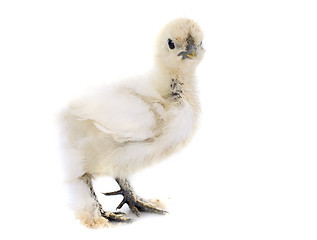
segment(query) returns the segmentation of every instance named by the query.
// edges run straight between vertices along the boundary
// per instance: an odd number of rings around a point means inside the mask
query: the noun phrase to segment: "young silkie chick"
[[[122,194],[124,198],[117,209],[127,203],[132,212],[139,216],[140,211],[163,214],[167,212],[137,196],[127,180],[129,176],[137,171],[160,161],[181,148],[192,136],[195,130],[199,113],[199,101],[196,88],[195,69],[203,57],[204,51],[202,44],[203,34],[197,23],[190,19],[180,18],[172,21],[163,28],[157,39],[155,62],[156,67],[147,77],[135,79],[128,79],[115,85],[107,86],[98,90],[92,94],[79,100],[73,101],[63,115],[63,130],[65,134],[66,148],[68,152],[67,167],[67,173],[70,180],[69,186],[73,197],[72,207],[74,208],[76,215],[86,226],[95,228],[109,225],[111,221],[128,222],[132,220],[121,212],[110,212],[104,211],[95,194],[92,181],[94,175],[112,176],[120,186],[120,191],[104,194],[109,195]]]

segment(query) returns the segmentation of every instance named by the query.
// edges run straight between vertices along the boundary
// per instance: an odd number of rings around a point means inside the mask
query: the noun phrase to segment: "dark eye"
[[[175,47],[175,45],[171,39],[168,39],[168,44],[170,49],[174,49]]]

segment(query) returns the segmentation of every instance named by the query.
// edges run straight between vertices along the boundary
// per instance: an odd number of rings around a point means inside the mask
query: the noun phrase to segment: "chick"
[[[164,210],[136,195],[127,178],[137,171],[160,161],[181,148],[189,141],[195,131],[200,110],[196,86],[195,71],[204,54],[204,49],[202,45],[203,33],[197,23],[190,19],[184,18],[178,18],[167,24],[162,30],[157,38],[155,62],[155,69],[147,77],[135,79],[131,78],[114,85],[104,87],[85,97],[70,103],[68,108],[63,115],[63,130],[65,134],[66,146],[69,154],[68,163],[68,177],[72,180],[70,185],[74,200],[72,205],[78,218],[87,226],[94,228],[108,226],[111,221],[128,222],[132,220],[123,213],[104,211],[96,196],[93,186],[93,177],[100,175],[113,177],[120,187],[119,191],[104,194],[109,195],[121,194],[124,198],[116,209],[120,209],[126,202],[133,213],[139,216],[141,211],[165,214]]]

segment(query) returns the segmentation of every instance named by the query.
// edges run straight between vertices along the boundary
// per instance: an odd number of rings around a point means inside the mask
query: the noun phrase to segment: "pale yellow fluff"
[[[182,147],[192,136],[195,130],[199,113],[199,101],[196,87],[195,70],[203,56],[204,50],[201,44],[203,37],[200,27],[192,19],[180,18],[171,22],[164,27],[157,38],[155,62],[157,67],[146,76],[137,78],[128,78],[116,84],[109,86],[105,86],[86,96],[70,103],[68,108],[63,115],[63,133],[65,133],[65,148],[69,154],[66,160],[68,180],[73,180],[75,185],[78,178],[85,173],[89,173],[93,175],[106,175],[116,177],[128,177],[136,171],[149,166],[165,158]],[[89,194],[86,188],[78,191],[74,190],[77,200],[80,194],[81,201],[75,209],[81,219],[93,218],[95,222],[99,222],[98,217],[94,217],[94,210],[89,201]],[[194,44],[198,46],[196,59],[183,59],[178,55],[180,51],[185,51],[188,41],[188,35],[194,40]],[[180,88],[181,94],[179,98],[175,97],[171,93],[172,80]],[[168,45],[168,39],[172,40],[175,45],[175,49],[170,49]],[[76,189],[85,188],[81,186]]]

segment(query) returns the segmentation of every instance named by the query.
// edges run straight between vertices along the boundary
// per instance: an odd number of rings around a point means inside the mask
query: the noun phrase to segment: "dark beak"
[[[197,46],[192,44],[188,44],[187,48],[186,46],[186,51],[183,51],[178,54],[178,56],[182,56],[182,59],[187,59],[185,58],[192,59],[198,56]]]

